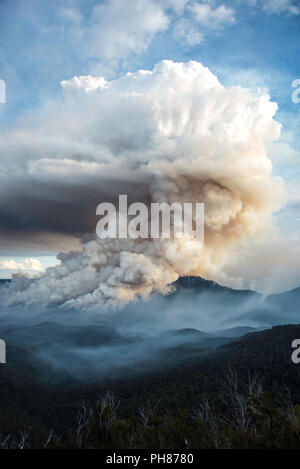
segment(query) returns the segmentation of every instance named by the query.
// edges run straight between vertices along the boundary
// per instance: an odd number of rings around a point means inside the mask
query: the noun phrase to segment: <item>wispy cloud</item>
[[[69,30],[69,39],[73,44],[76,51],[82,58],[97,58],[103,60],[114,60],[125,59],[132,54],[137,54],[146,50],[156,34],[167,29],[170,21],[162,5],[158,2],[153,0],[114,0],[110,0],[95,5],[89,17],[83,15],[79,10],[70,9],[62,9],[61,14],[68,18],[70,23]]]
[[[201,43],[204,38],[204,34],[199,31],[198,27],[193,25],[191,22],[184,18],[180,18],[174,25],[173,32],[173,36],[176,40],[183,41],[186,45],[190,46],[194,46]]]
[[[300,15],[300,9],[298,1],[290,0],[248,0],[248,2],[251,6],[260,7],[267,13],[274,14],[279,14]]]
[[[223,4],[215,8],[211,7],[209,3],[200,3],[196,2],[188,5],[187,9],[193,13],[194,17],[199,24],[207,28],[219,28],[225,25],[232,24],[236,21],[235,17],[235,13],[233,9]]]

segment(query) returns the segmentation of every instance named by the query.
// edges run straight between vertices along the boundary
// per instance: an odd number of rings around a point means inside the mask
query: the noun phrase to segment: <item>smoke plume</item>
[[[30,154],[25,170],[30,182],[51,184],[67,188],[68,209],[80,220],[85,220],[86,214],[79,210],[76,190],[80,188],[83,199],[96,202],[109,201],[115,202],[118,194],[126,193],[130,202],[196,202],[205,204],[205,242],[203,246],[196,240],[178,239],[97,239],[94,235],[85,236],[81,251],[59,254],[60,265],[49,269],[38,279],[16,279],[2,290],[2,300],[6,306],[16,304],[61,304],[72,307],[95,310],[122,305],[139,297],[146,298],[152,292],[168,293],[171,284],[180,276],[195,275],[225,283],[225,268],[237,259],[239,242],[248,240],[249,250],[253,241],[272,225],[272,212],[279,208],[285,198],[281,182],[272,178],[272,166],[266,152],[266,144],[280,136],[280,124],[273,120],[278,106],[266,95],[254,95],[248,90],[240,87],[224,88],[213,74],[201,64],[193,61],[185,64],[162,61],[151,71],[141,70],[110,82],[94,77],[78,77],[61,83],[65,101],[44,111],[33,131],[29,125],[18,133],[17,144]],[[6,152],[17,163],[19,153],[7,145]],[[96,227],[96,203],[89,207],[94,215],[91,219]],[[83,221],[76,233],[85,227]]]

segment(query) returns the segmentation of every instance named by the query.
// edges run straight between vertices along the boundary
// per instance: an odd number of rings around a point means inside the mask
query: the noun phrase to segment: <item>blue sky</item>
[[[211,2],[207,4],[224,5],[233,10],[234,22],[221,22],[215,26],[191,21],[194,15],[187,9],[181,14],[176,14],[172,9],[165,9],[164,14],[168,16],[169,24],[153,34],[141,52],[127,51],[118,55],[113,50],[111,59],[106,51],[90,55],[79,46],[75,37],[76,21],[69,18],[62,10],[79,11],[84,24],[88,24],[93,6],[104,2],[83,1],[8,0],[1,0],[0,5],[0,68],[1,78],[7,82],[7,104],[2,113],[2,121],[8,122],[19,117],[24,111],[36,108],[46,99],[59,98],[60,94],[59,81],[77,75],[100,74],[107,78],[121,75],[126,71],[134,71],[140,68],[152,69],[154,64],[163,59],[170,59],[177,61],[198,60],[206,65],[217,74],[225,85],[234,83],[250,86],[260,85],[269,87],[272,98],[278,102],[281,109],[298,113],[291,101],[291,81],[299,75],[299,36],[300,14],[290,14],[288,8],[279,12],[249,5],[247,1]],[[196,28],[204,36],[199,44],[188,44],[183,37],[177,37],[174,33],[174,23],[186,18],[190,28]],[[119,34],[112,23],[110,27],[114,34]],[[131,9],[128,1],[126,9]],[[162,5],[168,2],[157,2]]]
[[[272,98],[277,101],[282,109],[297,112],[291,104],[291,81],[299,75],[299,33],[300,15],[296,14],[291,15],[288,10],[278,13],[247,5],[247,2],[224,2],[223,4],[234,10],[234,23],[221,23],[213,27],[204,24],[193,24],[204,36],[200,43],[191,45],[185,42],[183,38],[174,38],[174,23],[183,18],[191,23],[191,13],[187,11],[182,15],[177,15],[171,10],[165,10],[166,14],[170,11],[169,18],[170,24],[152,36],[148,46],[136,55],[132,50],[119,57],[112,50],[112,59],[105,57],[89,55],[86,51],[82,51],[74,38],[76,23],[63,15],[62,11],[63,7],[80,11],[83,21],[87,23],[93,5],[102,2],[80,1],[67,2],[61,1],[30,0],[26,2],[19,0],[1,0],[0,5],[0,42],[1,46],[0,63],[1,78],[7,82],[7,105],[1,116],[4,121],[15,119],[25,111],[39,106],[44,99],[59,97],[60,93],[59,81],[77,75],[95,74],[96,70],[108,78],[141,68],[151,69],[155,63],[163,59],[170,59],[177,61],[198,60],[211,68],[224,83],[234,83],[251,86],[260,84],[269,88]],[[242,84],[239,76],[242,71],[245,75]],[[126,2],[129,10],[130,2]]]
[[[300,105],[292,102],[292,81],[300,77],[300,2],[289,0],[234,0],[230,1],[164,0],[110,0],[101,2],[89,0],[0,0],[0,78],[6,82],[6,104],[0,104],[0,129],[15,128],[30,115],[38,115],[40,109],[63,100],[59,81],[82,75],[104,76],[107,81],[119,77],[128,71],[135,71],[142,68],[151,70],[155,64],[164,59],[183,62],[194,60],[201,62],[213,72],[225,86],[239,85],[253,89],[260,88],[268,90],[272,99],[277,102],[279,107],[276,118],[283,126],[281,140],[269,146],[275,174],[285,179],[291,198],[286,208],[280,212],[279,220],[287,231],[291,229],[297,234],[300,230],[299,214],[300,202],[299,186],[300,180],[300,146],[298,138],[300,119]],[[40,248],[35,251],[10,245],[6,248],[3,243],[0,261],[11,258],[17,262],[32,256],[40,261],[44,267],[56,263],[55,243],[52,249]],[[2,270],[1,276],[6,278],[10,271]]]

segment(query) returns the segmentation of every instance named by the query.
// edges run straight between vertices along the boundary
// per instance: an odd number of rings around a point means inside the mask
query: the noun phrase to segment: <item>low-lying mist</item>
[[[274,325],[298,322],[297,315],[297,304],[299,300],[299,290],[265,298],[256,292],[232,290],[198,278],[181,278],[175,284],[173,293],[167,296],[155,295],[146,301],[139,300],[117,310],[105,310],[101,313],[85,312],[60,307],[42,308],[20,306],[12,308],[2,308],[0,314],[0,337],[6,341],[8,352],[7,360],[9,365],[10,356],[21,366],[23,362],[37,370],[41,377],[88,379],[97,379],[104,376],[113,377],[131,375],[139,371],[145,371],[175,365],[184,361],[186,357],[196,357],[214,350],[219,346],[234,340],[247,333]]]

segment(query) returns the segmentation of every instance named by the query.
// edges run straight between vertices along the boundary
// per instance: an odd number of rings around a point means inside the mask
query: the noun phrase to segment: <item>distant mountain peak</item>
[[[209,280],[207,280],[201,277],[195,276],[182,276],[177,279],[172,285],[176,287],[189,288],[189,287],[198,288],[204,288],[219,287],[219,286],[216,282]]]

